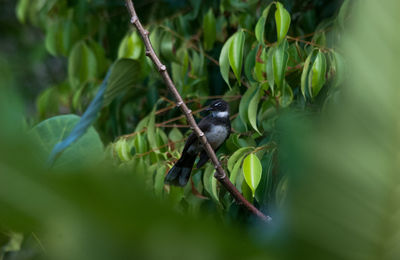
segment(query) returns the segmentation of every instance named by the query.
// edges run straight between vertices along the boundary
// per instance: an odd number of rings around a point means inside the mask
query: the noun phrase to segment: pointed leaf
[[[81,83],[84,83],[89,80],[94,80],[96,76],[97,72],[97,65],[96,58],[92,50],[83,42],[78,42],[80,43],[75,44],[72,50],[68,60],[68,72],[69,82],[72,88],[76,89]]]
[[[257,41],[261,44],[265,46],[264,38],[265,24],[266,21],[269,13],[270,8],[272,4],[271,2],[265,9],[264,8],[262,15],[259,19],[256,25],[255,30],[255,34]]]
[[[259,86],[251,99],[249,104],[248,111],[248,117],[250,124],[253,128],[255,130],[260,134],[260,133],[257,127],[257,117],[258,105],[260,100],[262,96],[262,91],[261,86]]]
[[[215,170],[213,166],[212,165],[208,165],[203,175],[203,179],[204,187],[206,190],[211,196],[214,201],[218,202],[219,200],[217,188],[217,180],[214,176],[214,172]]]
[[[290,25],[291,19],[290,15],[286,9],[285,9],[281,3],[277,2],[276,4],[275,19],[276,24],[277,34],[278,43],[282,42],[282,41],[285,37],[288,31]]]
[[[244,159],[242,168],[245,180],[248,185],[251,189],[254,197],[255,193],[255,191],[261,179],[262,169],[261,163],[257,156],[254,154],[250,154]]]
[[[253,96],[256,92],[258,87],[257,86],[256,84],[248,89],[247,90],[242,97],[242,98],[239,105],[239,114],[240,118],[247,130],[248,118],[248,108],[251,100]]]
[[[310,82],[309,87],[310,87],[309,91],[311,95],[311,97],[313,97],[317,96],[322,87],[325,83],[326,67],[326,59],[324,54],[320,51],[318,51],[318,53],[316,57],[310,72]]]
[[[230,157],[228,161],[227,166],[230,173],[232,171],[234,166],[241,156],[242,156],[246,153],[253,149],[252,147],[242,147],[234,152]]]
[[[144,47],[142,41],[140,37],[136,31],[133,32],[128,34],[122,39],[122,40],[119,46],[118,51],[118,58],[127,58],[136,60],[140,58],[144,50]]]
[[[158,148],[156,139],[155,122],[155,112],[156,108],[155,106],[149,116],[149,119],[147,127],[147,132],[146,130],[148,140],[151,148],[154,149]],[[154,152],[158,153],[159,151],[157,150]]]
[[[231,87],[229,81],[229,73],[230,69],[229,60],[229,53],[230,47],[233,37],[232,35],[225,43],[223,47],[222,48],[219,59],[220,69],[221,74],[224,80],[231,89]]]
[[[268,83],[270,88],[272,92],[273,95],[274,93],[274,80],[273,61],[274,48],[269,49],[267,54],[266,71]]]
[[[206,14],[203,19],[203,31],[204,35],[203,42],[204,48],[206,51],[211,50],[214,44],[216,37],[216,20],[213,12],[211,8],[210,8],[208,12]]]
[[[309,89],[308,84],[309,86],[308,78],[310,77],[308,77],[310,69],[310,65],[313,54],[313,52],[311,52],[309,56],[307,58],[304,64],[302,73],[301,78],[301,91],[303,95],[304,99],[306,99],[306,90],[308,90]]]
[[[241,30],[237,32],[231,37],[233,37],[232,42],[229,49],[229,62],[232,69],[236,77],[239,84],[240,86],[241,82],[241,75],[243,60],[243,52],[245,40],[245,36],[243,30]]]
[[[273,69],[274,79],[275,83],[279,89],[282,87],[285,78],[285,74],[288,60],[288,55],[287,51],[288,45],[287,41],[285,40],[276,48],[275,49],[273,53]]]

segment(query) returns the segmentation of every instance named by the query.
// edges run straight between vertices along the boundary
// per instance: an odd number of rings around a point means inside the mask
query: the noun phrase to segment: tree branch
[[[173,95],[177,102],[177,106],[181,108],[182,112],[184,113],[191,128],[197,136],[215,167],[216,171],[214,175],[221,184],[230,192],[237,202],[241,204],[248,209],[248,210],[261,219],[266,222],[271,221],[270,217],[265,215],[245,199],[242,195],[230,181],[220,163],[215,153],[204,134],[198,126],[192,114],[192,111],[187,107],[171,79],[164,64],[163,65],[155,53],[149,38],[149,32],[144,29],[137,15],[131,0],[127,0],[125,1],[131,16],[131,22],[137,29],[143,40],[146,50],[146,55],[152,60],[165,82],[169,90]]]

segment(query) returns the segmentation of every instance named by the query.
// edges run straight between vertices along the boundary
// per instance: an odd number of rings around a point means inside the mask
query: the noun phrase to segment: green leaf
[[[286,81],[285,81],[282,89],[281,94],[279,98],[279,102],[281,107],[287,107],[292,103],[293,99],[293,93],[292,89]]]
[[[108,83],[107,89],[104,96],[104,105],[102,106],[107,106],[116,96],[122,93],[128,89],[133,87],[136,83],[142,79],[143,75],[143,69],[140,63],[136,61],[129,59],[120,59],[114,64],[109,78]]]
[[[94,81],[97,74],[97,63],[96,58],[92,50],[82,41],[75,44],[70,54],[68,61],[68,74],[69,82],[72,88],[76,90],[78,86],[90,80]]]
[[[206,190],[211,196],[214,201],[219,202],[219,199],[217,189],[217,180],[214,176],[214,174],[215,170],[213,166],[209,164],[206,168],[204,173],[203,178],[204,187]]]
[[[306,99],[306,92],[309,88],[309,77],[308,77],[310,70],[310,65],[314,52],[313,50],[307,58],[304,64],[302,73],[301,78],[301,91],[303,95],[304,99]]]
[[[161,197],[164,187],[164,181],[166,170],[166,166],[164,165],[162,165],[157,169],[154,182],[154,192],[156,196]]]
[[[275,82],[273,66],[273,59],[275,48],[276,47],[273,47],[269,49],[267,54],[266,71],[268,83],[272,92],[273,95],[274,93],[274,82]]]
[[[234,152],[230,157],[228,161],[227,165],[229,172],[232,172],[233,169],[235,164],[240,160],[238,159],[246,153],[253,149],[252,147],[242,147]]]
[[[309,91],[311,95],[311,97],[313,97],[317,96],[322,87],[325,83],[326,69],[326,59],[324,54],[320,51],[318,51],[318,52],[310,72],[309,78],[310,77]]]
[[[255,81],[255,79],[253,77],[252,72],[255,66],[256,62],[256,53],[257,55],[258,46],[254,48],[248,53],[248,54],[245,61],[245,68],[244,68],[246,76],[249,81]]]
[[[148,148],[147,147],[147,142],[142,133],[137,133],[134,139],[134,144],[136,152],[140,154],[143,153],[147,152]]]
[[[231,89],[231,87],[229,81],[229,73],[230,69],[229,60],[229,52],[231,43],[233,39],[233,36],[231,36],[225,43],[222,48],[221,51],[219,59],[220,69],[221,74],[224,80]]]
[[[18,19],[21,23],[25,23],[27,14],[28,14],[29,8],[29,6],[30,0],[19,0],[16,7],[16,15]]]
[[[229,62],[232,69],[236,77],[239,84],[240,86],[241,82],[241,75],[243,60],[243,52],[245,40],[245,36],[243,30],[239,30],[239,31],[235,33],[232,37],[232,42],[229,48]]]
[[[346,66],[344,58],[342,55],[334,51],[331,51],[330,55],[331,59],[331,69],[333,70],[334,78],[333,87],[336,87],[342,84],[344,80],[345,76],[345,70]]]
[[[122,138],[121,139],[117,141],[114,145],[114,148],[119,158],[122,162],[127,162],[131,160],[130,148],[126,140],[127,139]]]
[[[285,37],[287,33],[290,26],[291,19],[290,15],[280,2],[276,3],[275,20],[276,24],[277,34],[278,43],[281,43],[282,41]]]
[[[168,136],[170,140],[174,141],[172,142],[177,142],[182,140],[183,139],[183,135],[182,134],[178,129],[179,128],[174,127],[170,132]]]
[[[249,121],[248,116],[248,108],[251,100],[254,95],[258,89],[258,87],[259,86],[255,85],[246,90],[246,91],[242,97],[242,98],[239,105],[239,115],[241,120],[246,128],[246,132],[247,130],[247,125]]]
[[[155,106],[149,116],[149,119],[147,127],[147,132],[146,130],[148,140],[151,148],[154,149],[158,148],[157,147],[156,135],[155,130],[155,112],[156,108]],[[157,149],[156,152],[159,152]]]
[[[170,32],[164,32],[160,43],[160,52],[162,56],[165,60],[172,61],[179,63],[181,62],[180,58],[179,60],[174,50],[176,49],[174,47],[175,39],[171,34]]]
[[[272,3],[270,3],[263,11],[262,15],[259,19],[256,25],[255,30],[255,35],[258,42],[264,46],[265,46],[264,37],[265,25]]]
[[[267,61],[267,59],[266,48],[263,48],[260,44],[259,47],[257,49],[257,54],[256,52],[254,71],[255,77],[258,82],[263,82],[266,80],[266,76],[265,65]],[[261,54],[259,48],[262,48]]]
[[[208,12],[206,14],[203,19],[203,31],[204,35],[203,42],[204,48],[206,51],[211,50],[214,44],[216,37],[216,20],[211,7]]]
[[[273,67],[274,79],[275,83],[279,89],[283,86],[284,78],[285,80],[285,75],[288,59],[288,54],[287,52],[288,44],[286,40],[285,40],[274,50],[272,59]]]
[[[262,96],[263,90],[262,92],[261,86],[259,86],[251,99],[248,108],[248,117],[250,124],[253,128],[255,130],[260,134],[261,134],[258,129],[257,126],[257,117],[258,105],[260,100]]]
[[[140,58],[142,56],[144,49],[143,43],[140,37],[136,31],[135,31],[128,34],[124,37],[120,43],[118,50],[118,57],[119,59],[123,58],[127,58],[136,60]]]
[[[93,127],[90,127],[87,132],[67,148],[65,150],[60,156],[54,164],[53,168],[78,168],[87,165],[95,164],[102,160],[104,155],[102,143],[99,136]],[[30,131],[30,135],[38,144],[38,154],[43,156],[43,161],[47,158],[56,144],[67,137],[80,119],[80,117],[73,115],[63,115],[50,118],[38,124]]]
[[[255,191],[261,179],[262,171],[262,167],[260,161],[256,155],[254,154],[250,154],[244,159],[242,168],[245,180],[248,185],[251,189],[254,197],[255,193]]]

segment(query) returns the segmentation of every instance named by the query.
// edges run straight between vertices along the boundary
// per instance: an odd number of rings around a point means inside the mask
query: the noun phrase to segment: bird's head
[[[229,115],[229,106],[227,102],[221,99],[220,99],[213,101],[209,106],[207,110],[211,112],[214,117],[221,117],[221,118],[230,116]]]

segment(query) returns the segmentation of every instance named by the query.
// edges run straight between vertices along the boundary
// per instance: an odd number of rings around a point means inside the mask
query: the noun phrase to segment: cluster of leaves
[[[146,22],[155,51],[170,70],[174,83],[181,94],[194,110],[206,105],[206,100],[217,97],[224,98],[230,102],[232,119],[233,133],[218,154],[228,170],[232,182],[247,199],[265,211],[269,211],[282,203],[285,197],[287,186],[287,179],[277,163],[277,152],[279,148],[279,134],[276,129],[276,123],[285,108],[294,107],[303,110],[317,110],[334,96],[343,78],[343,59],[335,47],[346,17],[347,2],[339,12],[340,0],[328,10],[326,16],[317,18],[317,1],[308,1],[315,9],[304,10],[304,6],[297,2],[243,1],[191,1],[182,5],[181,1],[155,4],[151,11],[145,11],[149,3],[136,4],[138,15]],[[133,174],[142,176],[149,187],[159,196],[169,198],[182,208],[192,211],[198,210],[200,206],[209,205],[221,212],[236,212],[237,208],[231,207],[233,200],[217,183],[212,165],[194,171],[189,185],[183,189],[164,185],[163,179],[170,166],[177,160],[184,143],[187,126],[184,119],[173,106],[161,78],[147,57],[139,35],[128,27],[128,17],[124,6],[106,1],[31,1],[20,0],[17,7],[17,15],[21,22],[28,21],[45,30],[45,44],[49,54],[67,58],[68,76],[65,81],[42,92],[37,100],[39,120],[47,118],[62,111],[80,113],[87,109],[93,112],[90,116],[84,114],[78,127],[95,121],[95,127],[101,138],[107,145],[107,157],[120,167],[129,169]],[[33,130],[40,140],[49,140],[44,145],[48,155],[54,145],[71,133],[77,133],[71,124],[76,124],[76,119],[56,117],[43,122]],[[91,143],[74,144],[81,160],[91,159],[81,152],[84,145],[98,148],[98,137],[93,137]],[[103,94],[98,87],[108,71],[110,76],[102,83],[108,87]],[[70,160],[67,155],[57,158],[58,163]],[[48,138],[49,132],[55,133],[54,138]]]

